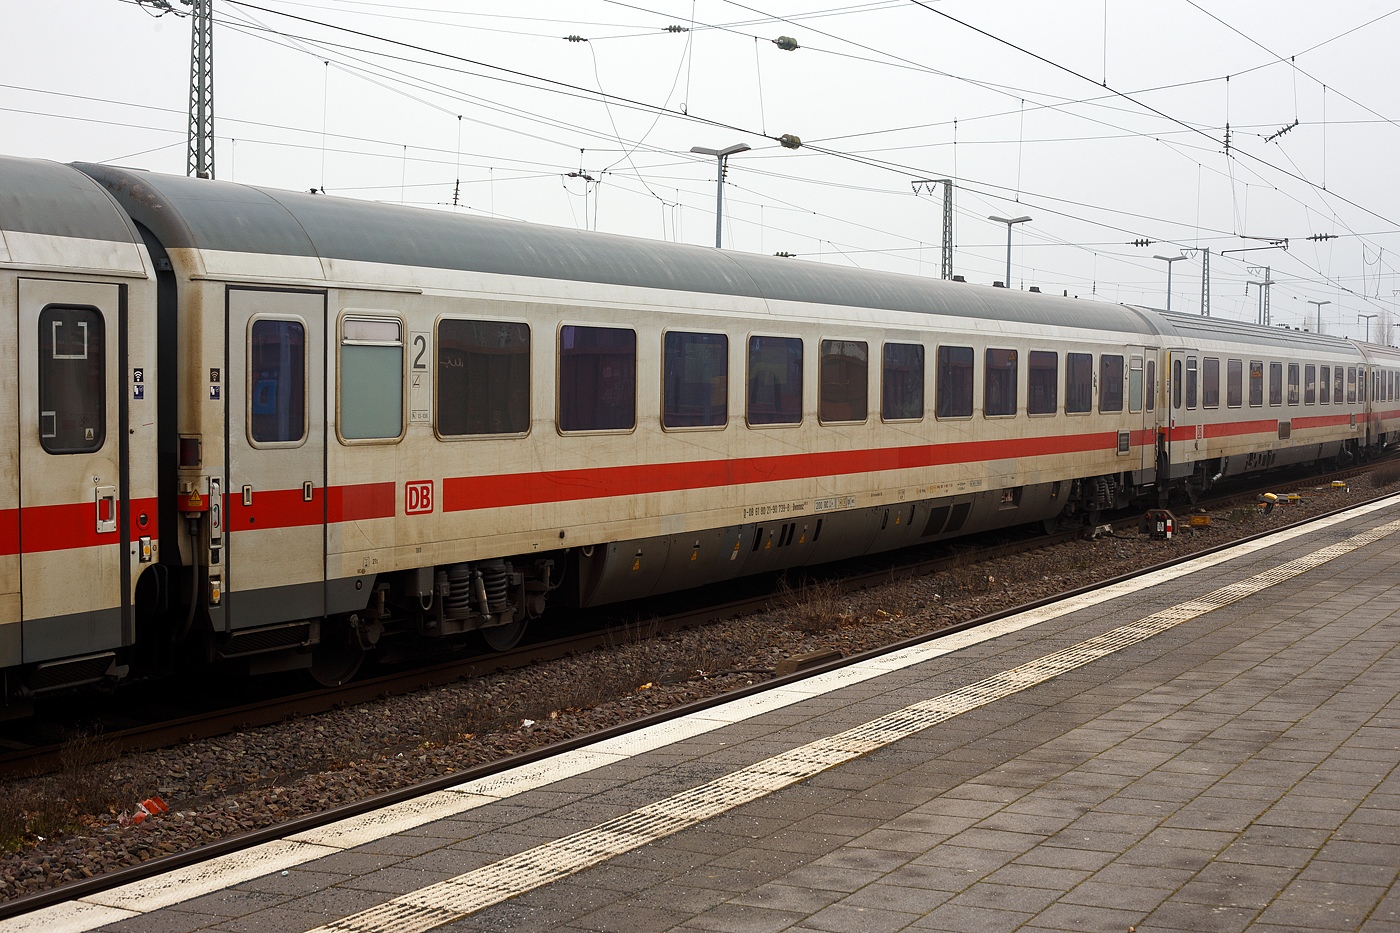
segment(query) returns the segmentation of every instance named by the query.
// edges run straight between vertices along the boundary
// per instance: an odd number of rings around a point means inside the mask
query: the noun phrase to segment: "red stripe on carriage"
[[[98,534],[96,530],[96,502],[84,502],[0,510],[0,555],[35,553],[119,544],[121,540],[115,532]],[[157,499],[153,498],[133,499],[129,504],[129,541],[148,535],[158,540],[156,520]],[[146,529],[139,528],[138,517],[142,512],[149,516]]]
[[[443,512],[654,493],[928,467],[940,465],[1116,449],[1117,432],[1089,434],[792,455],[541,472],[524,474],[445,478],[443,482]],[[1133,433],[1150,438],[1150,431]]]

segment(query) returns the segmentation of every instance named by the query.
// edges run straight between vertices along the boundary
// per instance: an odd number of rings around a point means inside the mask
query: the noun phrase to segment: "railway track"
[[[99,727],[102,746],[111,755],[152,750],[369,702],[386,696],[407,694],[443,685],[474,674],[515,669],[636,639],[636,623],[626,623],[539,641],[494,655],[461,657],[357,680],[341,686],[270,696],[230,707],[190,713],[111,729]],[[1044,534],[1031,532],[1022,537],[953,550],[943,545],[938,556],[927,556],[928,547],[883,555],[878,567],[870,570],[871,559],[856,559],[811,571],[848,591],[914,578],[968,565],[1055,546],[1093,534],[1095,529],[1084,527]],[[1,735],[0,776],[34,775],[61,768],[69,726],[49,729],[51,741],[25,742],[25,733]],[[774,588],[769,586],[742,597],[654,615],[646,624],[648,634],[658,635],[766,609],[774,602]],[[1293,478],[1264,487],[1250,486],[1195,503],[1192,510],[1213,511],[1243,502],[1253,503],[1264,492],[1284,493],[1346,481],[1399,458],[1393,457],[1338,471]],[[1138,513],[1112,515],[1105,524],[1115,532],[1138,526]]]

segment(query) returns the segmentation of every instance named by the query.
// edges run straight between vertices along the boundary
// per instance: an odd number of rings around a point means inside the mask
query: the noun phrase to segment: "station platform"
[[[597,933],[819,931],[1237,931],[1400,930],[1400,497],[1394,497],[1178,565],[341,823],[0,923],[0,931],[411,933],[415,931],[593,931]]]

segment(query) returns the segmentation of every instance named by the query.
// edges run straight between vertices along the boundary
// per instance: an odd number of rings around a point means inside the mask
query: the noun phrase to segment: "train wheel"
[[[358,642],[350,637],[348,626],[334,626],[325,621],[322,641],[313,648],[312,663],[309,670],[313,679],[322,686],[335,687],[348,682],[358,671],[365,657],[365,650]]]
[[[486,627],[478,630],[482,639],[491,650],[498,652],[504,652],[514,647],[521,641],[527,626],[527,620],[521,620],[510,624]]]

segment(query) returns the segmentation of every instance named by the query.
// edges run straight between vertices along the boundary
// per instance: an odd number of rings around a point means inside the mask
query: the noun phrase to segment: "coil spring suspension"
[[[508,583],[511,566],[502,559],[485,560],[477,563],[477,570],[480,574],[486,594],[488,606],[492,613],[500,612],[510,608],[512,604],[508,596]]]
[[[443,614],[452,618],[466,618],[472,614],[472,566],[464,562],[447,566],[445,570],[436,571],[435,582],[447,584],[448,588],[443,599]]]

